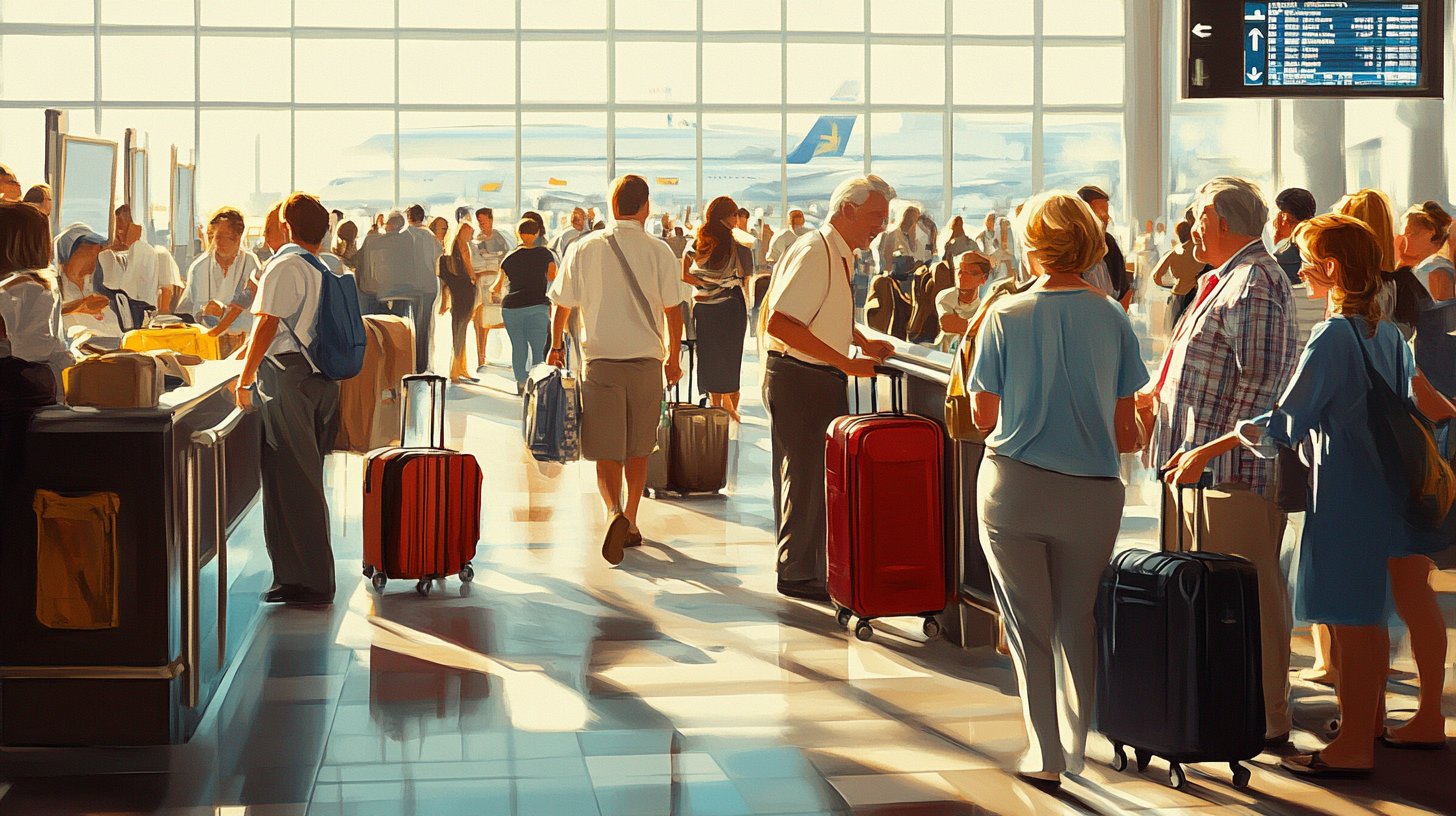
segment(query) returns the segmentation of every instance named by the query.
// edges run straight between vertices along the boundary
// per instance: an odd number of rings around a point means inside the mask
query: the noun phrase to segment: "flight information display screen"
[[[1445,0],[1183,0],[1184,98],[1441,98],[1444,90]]]

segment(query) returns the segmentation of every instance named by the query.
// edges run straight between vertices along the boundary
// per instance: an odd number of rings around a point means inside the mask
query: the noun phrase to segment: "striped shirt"
[[[1174,453],[1200,446],[1234,429],[1236,423],[1271,411],[1292,376],[1298,357],[1298,322],[1292,293],[1285,273],[1260,240],[1254,240],[1213,273],[1220,277],[1217,286],[1201,305],[1184,313],[1173,335],[1177,338],[1169,349],[1169,374],[1159,394],[1157,423],[1152,454],[1154,463],[1162,467]],[[1242,446],[1212,461],[1214,483],[1243,482],[1262,495],[1270,486],[1273,462],[1261,460]]]

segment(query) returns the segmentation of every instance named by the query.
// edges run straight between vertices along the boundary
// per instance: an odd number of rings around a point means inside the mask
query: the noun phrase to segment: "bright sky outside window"
[[[693,104],[696,99],[696,43],[662,43],[618,42],[616,63],[617,101],[621,103],[656,103],[679,102]]]
[[[605,0],[551,0],[547,2],[521,2],[522,25],[523,29],[558,30],[604,30],[607,25],[606,15],[607,7]]]
[[[515,0],[405,0],[399,4],[400,27],[428,28],[513,30],[515,26]]]
[[[958,105],[1031,105],[1033,101],[1034,50],[1028,46],[956,46],[954,50],[954,102]]]
[[[782,14],[780,0],[704,0],[704,31],[781,31]]]
[[[0,5],[0,11],[3,11],[3,21],[7,23],[55,23],[90,24],[94,22],[94,0],[43,0],[39,3],[35,0],[5,0]]]
[[[194,8],[192,0],[146,0],[140,3],[133,0],[101,0],[101,23],[106,24],[135,25],[192,25]]]
[[[861,103],[863,99],[863,65],[864,45],[855,44],[789,43],[787,56],[788,100],[789,104]]]
[[[395,0],[295,0],[296,25],[315,27],[359,27],[392,28],[394,23]]]
[[[650,30],[695,31],[697,27],[697,0],[616,0],[615,7],[617,30]]]
[[[943,104],[945,99],[944,46],[938,46],[876,44],[871,46],[872,93],[875,104]]]
[[[200,79],[203,99],[243,102],[288,102],[290,97],[289,81],[290,41],[287,37],[203,37],[201,43]],[[238,66],[257,66],[256,70],[241,71]]]
[[[53,36],[7,35],[3,39],[3,56],[0,60],[0,81],[3,85],[3,97],[8,100],[30,100],[81,101],[94,99],[94,38],[89,36]],[[48,66],[47,70],[36,70],[41,65]]]
[[[880,33],[939,34],[945,31],[945,5],[943,0],[872,0],[871,11],[871,30]]]
[[[514,41],[444,40],[415,40],[401,39],[399,55],[402,74],[400,86],[400,103],[405,104],[515,104],[515,45]]]
[[[780,70],[782,59],[780,44],[774,43],[703,43],[703,102],[708,103],[736,103],[753,104],[781,98],[782,91]]]
[[[295,99],[300,102],[329,103],[392,103],[394,99],[394,43],[389,40],[363,40],[296,38],[295,43]]]
[[[1011,35],[1032,36],[1034,27],[1034,10],[1032,0],[953,0],[954,31],[955,35]]]
[[[599,102],[607,97],[606,78],[606,43],[602,41],[529,41],[521,43],[521,84],[523,102]]]
[[[1118,36],[1124,33],[1124,0],[1043,0],[1044,34],[1056,36]]]
[[[788,31],[819,31],[864,32],[863,4],[854,2],[827,3],[820,0],[787,0],[788,8]]]
[[[242,3],[235,0],[202,0],[201,25],[208,26],[288,27],[290,23],[291,9],[291,0],[248,0]]]
[[[1120,47],[1046,47],[1044,51],[1044,103],[1052,105],[1121,104],[1123,100],[1125,63],[1124,50]]]

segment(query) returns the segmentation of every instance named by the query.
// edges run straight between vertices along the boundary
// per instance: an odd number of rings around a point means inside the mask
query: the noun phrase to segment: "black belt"
[[[808,368],[837,376],[841,379],[848,380],[848,375],[836,367],[825,365],[810,363],[779,351],[771,350],[767,352],[770,358],[776,358],[783,359]]]

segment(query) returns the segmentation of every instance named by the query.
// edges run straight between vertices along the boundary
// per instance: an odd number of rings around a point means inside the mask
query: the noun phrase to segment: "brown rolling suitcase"
[[[708,407],[705,395],[698,403],[669,401],[664,406],[664,418],[658,429],[659,447],[649,462],[648,486],[651,490],[684,493],[715,493],[727,486],[730,414],[725,408]],[[695,343],[689,340],[684,346],[688,349],[689,367],[687,375],[690,391],[693,383]]]
[[[163,391],[163,377],[156,358],[147,354],[121,351],[88,357],[63,371],[63,385],[67,404],[74,407],[120,408],[156,408]]]

